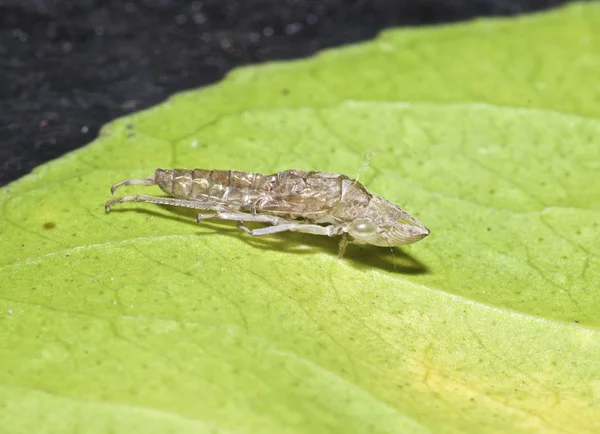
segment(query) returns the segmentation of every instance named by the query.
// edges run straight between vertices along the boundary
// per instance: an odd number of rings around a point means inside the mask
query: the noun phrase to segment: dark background
[[[0,0],[0,187],[27,173],[36,166],[88,143],[95,137],[100,126],[112,119],[157,103],[177,91],[209,84],[218,80],[232,68],[244,64],[308,56],[323,48],[370,39],[386,27],[426,25],[464,20],[481,16],[511,15],[541,10],[567,3],[563,0],[216,0],[191,1],[172,0]]]

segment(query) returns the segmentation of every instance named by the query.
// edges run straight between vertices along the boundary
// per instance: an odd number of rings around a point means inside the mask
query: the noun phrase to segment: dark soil
[[[177,91],[207,85],[220,79],[230,69],[240,65],[308,56],[323,48],[347,44],[372,38],[383,28],[395,26],[416,26],[467,20],[475,17],[518,14],[540,10],[567,3],[563,0],[220,0],[187,1],[172,0],[0,0],[0,187],[27,173],[34,167],[88,143],[95,137],[100,126],[110,120],[157,103]]]

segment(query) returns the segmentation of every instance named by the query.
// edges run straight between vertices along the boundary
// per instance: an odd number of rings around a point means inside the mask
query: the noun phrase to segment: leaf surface
[[[552,12],[533,16],[423,29],[387,31],[372,42],[322,53],[312,59],[238,69],[217,86],[181,94],[156,107],[110,123],[94,143],[45,166],[0,191],[0,368],[0,426],[4,432],[292,433],[551,432],[591,432],[600,430],[600,112],[597,78],[600,65],[600,6],[578,4]],[[357,174],[370,190],[402,206],[430,227],[432,235],[413,246],[394,250],[351,246],[343,261],[336,258],[337,241],[295,233],[253,239],[226,222],[195,223],[193,212],[144,204],[122,204],[106,215],[103,209],[110,185],[123,179],[150,176],[156,167],[221,168],[269,173],[293,168]],[[123,192],[158,194],[158,188],[129,188]]]

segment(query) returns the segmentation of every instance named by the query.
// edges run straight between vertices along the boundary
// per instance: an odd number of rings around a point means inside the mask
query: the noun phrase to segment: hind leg
[[[222,204],[218,202],[197,201],[156,196],[142,195],[135,195],[133,196],[126,196],[113,199],[106,202],[105,207],[106,212],[109,212],[112,205],[114,204],[128,202],[141,202],[180,207],[192,208],[193,209],[218,211],[224,208]]]

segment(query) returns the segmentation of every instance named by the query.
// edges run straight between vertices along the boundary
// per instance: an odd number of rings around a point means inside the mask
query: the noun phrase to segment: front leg
[[[342,237],[339,244],[338,254],[338,258],[341,259],[344,255],[347,246],[350,242],[348,239],[348,234],[344,232],[343,231]]]

